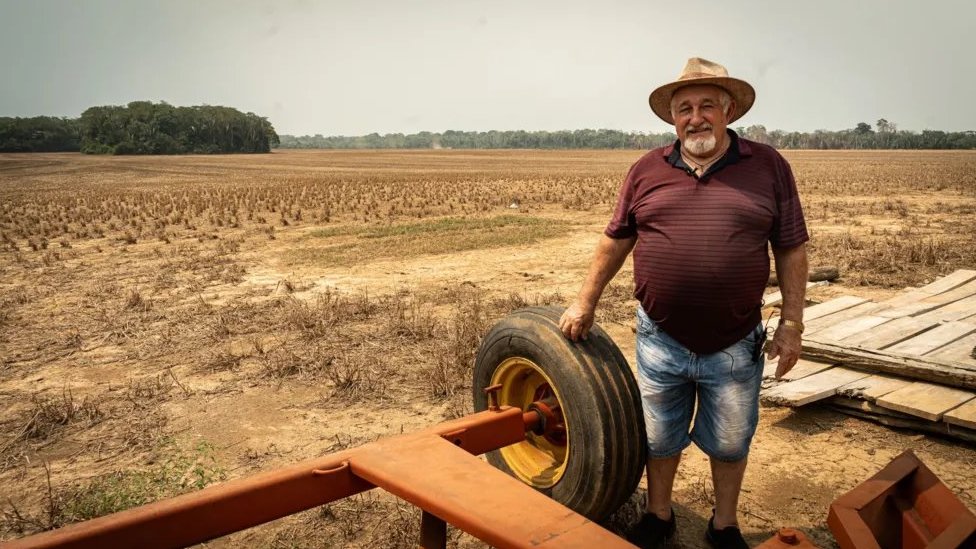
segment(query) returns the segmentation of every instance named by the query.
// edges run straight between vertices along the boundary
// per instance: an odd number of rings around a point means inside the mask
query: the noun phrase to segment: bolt
[[[789,545],[796,545],[798,542],[798,535],[797,531],[791,528],[784,528],[779,529],[777,536],[780,541]]]
[[[485,388],[484,391],[488,398],[488,409],[492,411],[499,411],[498,396],[498,391],[502,388],[502,384],[496,384]]]

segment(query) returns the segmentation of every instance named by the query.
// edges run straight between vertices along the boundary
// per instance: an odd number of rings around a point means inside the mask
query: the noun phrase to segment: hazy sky
[[[456,130],[609,128],[659,132],[668,128],[648,109],[647,96],[652,88],[675,78],[689,56],[701,56],[726,65],[731,74],[751,82],[757,90],[756,106],[736,125],[764,124],[768,129],[810,130],[847,128],[884,117],[902,129],[976,130],[976,2],[943,0],[709,1],[438,0],[352,1],[204,1],[0,0],[0,116],[77,116],[88,106],[147,99],[179,105],[227,105],[269,117],[279,133],[325,135]]]

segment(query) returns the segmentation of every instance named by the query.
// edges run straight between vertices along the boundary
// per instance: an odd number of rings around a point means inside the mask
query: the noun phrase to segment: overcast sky
[[[733,75],[751,82],[758,92],[755,107],[735,125],[764,124],[769,130],[843,129],[884,117],[902,129],[976,130],[976,2],[943,0],[707,1],[442,0],[338,1],[102,1],[0,0],[0,116],[54,115],[76,117],[87,107],[146,99],[180,105],[226,105],[268,117],[279,133],[327,135],[456,130],[547,130],[593,128],[652,131],[668,129],[649,110],[646,97],[652,88],[676,78],[688,57],[701,56],[724,64]]]

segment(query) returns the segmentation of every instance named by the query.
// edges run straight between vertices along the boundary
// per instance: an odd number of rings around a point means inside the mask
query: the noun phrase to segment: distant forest
[[[124,106],[92,106],[77,119],[50,117],[16,118],[0,117],[0,152],[51,152],[74,151],[97,154],[162,154],[263,153],[277,147],[288,149],[425,149],[436,148],[475,149],[648,149],[672,143],[677,137],[671,132],[657,134],[614,130],[514,131],[455,131],[355,136],[279,136],[266,118],[221,106],[176,107],[163,102],[138,101]],[[950,132],[931,130],[917,132],[898,130],[894,123],[881,119],[873,125],[863,122],[845,130],[804,132],[769,131],[762,125],[742,126],[733,128],[743,137],[782,149],[976,149],[976,131]]]
[[[278,144],[278,137],[272,125],[266,118],[221,106],[203,106],[177,107],[161,102],[136,101],[124,106],[99,106],[89,108],[77,119],[40,116],[31,118],[0,118],[0,152],[54,152],[77,151],[92,154],[203,154],[226,153],[265,153]]]
[[[410,149],[433,148],[477,149],[648,149],[672,143],[677,136],[670,132],[662,134],[585,129],[572,131],[504,131],[470,132],[449,130],[442,133],[391,134],[381,135],[375,133],[364,136],[304,136],[280,135],[280,148],[307,149]],[[898,130],[895,124],[881,118],[874,126],[865,122],[858,123],[854,128],[836,131],[819,130],[812,132],[788,132],[780,130],[769,131],[762,125],[733,128],[740,136],[783,149],[976,149],[976,131],[952,132],[929,130],[918,132]]]

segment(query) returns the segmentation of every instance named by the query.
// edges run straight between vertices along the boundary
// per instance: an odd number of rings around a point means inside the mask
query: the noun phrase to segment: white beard
[[[714,134],[710,134],[706,137],[687,138],[683,145],[688,151],[691,154],[698,157],[703,157],[714,151],[717,145],[717,140]]]

